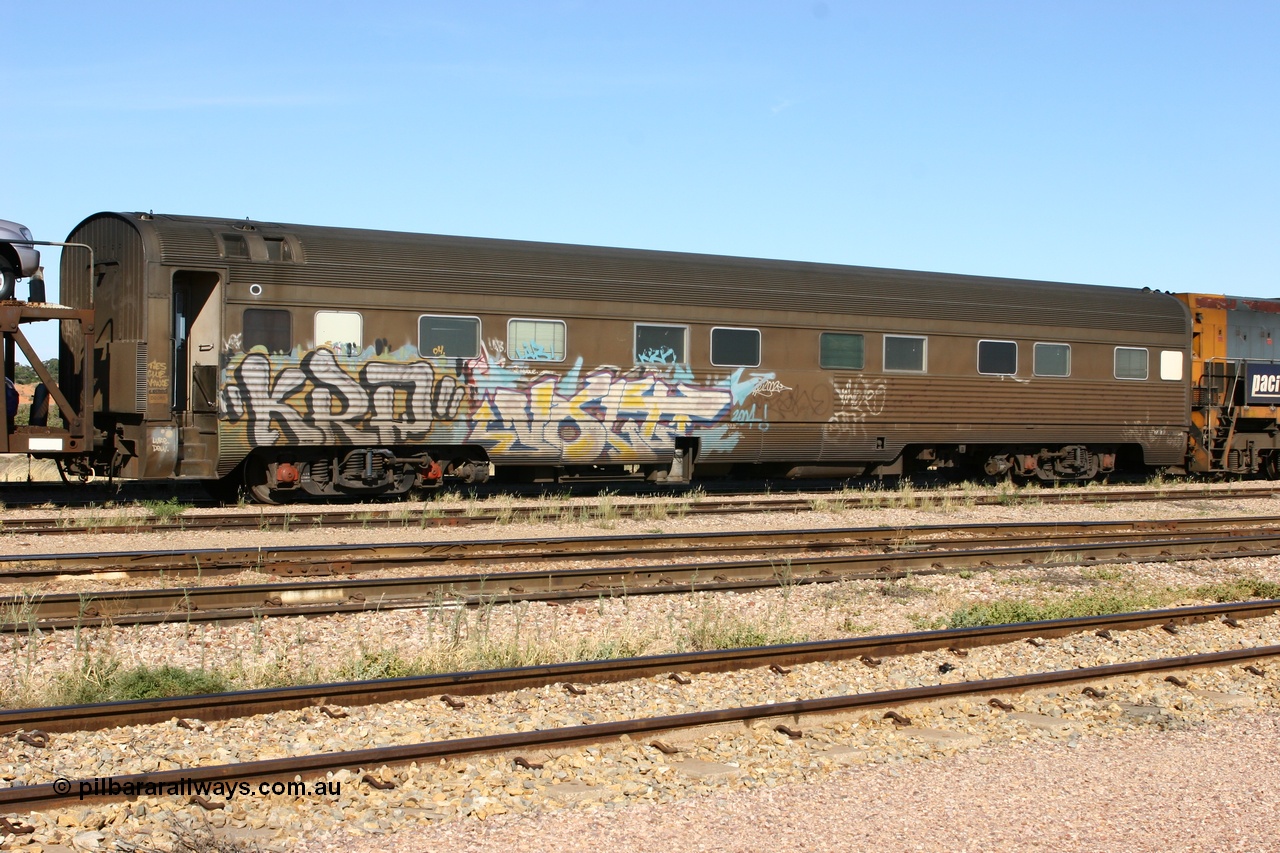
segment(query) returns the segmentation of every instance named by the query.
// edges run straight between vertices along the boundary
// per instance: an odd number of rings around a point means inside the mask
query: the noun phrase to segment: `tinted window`
[[[820,364],[822,368],[839,369],[863,369],[865,364],[864,337],[860,334],[832,333],[821,333],[820,338]]]
[[[565,357],[565,324],[561,321],[513,319],[508,322],[507,354],[509,358],[520,360],[562,361]]]
[[[244,310],[243,320],[242,347],[246,353],[256,346],[264,347],[269,353],[287,353],[293,348],[291,315],[288,311],[276,309],[251,309]]]
[[[713,328],[711,332],[711,363],[717,366],[758,366],[760,362],[760,331],[752,329]]]
[[[672,364],[685,363],[686,327],[680,326],[665,326],[636,324],[635,329],[635,359],[637,363],[663,363]]]
[[[979,341],[977,364],[978,372],[982,374],[999,375],[1014,375],[1017,371],[1017,346],[1015,342],[1007,341]]]
[[[922,337],[914,337],[886,335],[884,339],[884,370],[923,372],[925,369],[925,353],[926,339]]]
[[[1148,353],[1146,349],[1142,348],[1116,347],[1115,352],[1115,363],[1114,374],[1117,379],[1124,379],[1145,380],[1148,375]]]
[[[1071,349],[1069,345],[1063,344],[1035,343],[1033,373],[1038,376],[1048,376],[1065,377],[1070,375],[1071,365],[1070,361]]]
[[[479,355],[480,322],[478,318],[429,315],[422,315],[419,320],[419,353],[425,357],[462,358],[475,358]]]

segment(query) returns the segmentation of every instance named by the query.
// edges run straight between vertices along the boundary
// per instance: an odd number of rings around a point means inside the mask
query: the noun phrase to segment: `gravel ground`
[[[223,670],[244,687],[395,673],[404,662],[471,668],[537,663],[585,655],[656,654],[693,649],[702,641],[737,636],[747,644],[909,631],[940,626],[939,617],[962,607],[998,598],[1039,600],[1105,589],[1189,589],[1236,576],[1280,583],[1280,557],[1174,563],[1146,563],[973,573],[967,577],[922,575],[894,583],[869,581],[793,587],[732,596],[642,596],[559,607],[537,604],[497,607],[479,612],[402,610],[306,620],[300,618],[220,625],[173,625],[58,632],[33,638],[0,635],[0,704],[37,704],[59,676],[109,660]],[[287,532],[201,531],[42,537],[23,534],[0,535],[0,553],[77,552],[321,543],[355,545],[370,542],[522,538],[644,532],[753,531],[826,527],[906,527],[911,525],[980,522],[1280,515],[1280,498],[1204,501],[1191,496],[1162,503],[1048,507],[1029,505],[974,507],[958,502],[945,508],[795,512],[636,521],[600,519],[590,523],[489,525],[474,528],[298,529]],[[96,588],[100,581],[61,583],[60,589]],[[0,594],[37,595],[41,589],[9,587]],[[264,575],[242,572],[240,582],[263,582]],[[21,618],[20,605],[0,618]],[[1200,603],[1192,596],[1167,603]],[[67,516],[96,512],[66,510]],[[522,567],[494,566],[493,571]]]
[[[1198,851],[1262,853],[1280,848],[1280,776],[1273,768],[1280,742],[1280,713],[1240,712],[1186,731],[1138,732],[1115,738],[1087,737],[1075,743],[1043,742],[985,747],[947,757],[871,766],[838,772],[817,783],[798,783],[737,793],[713,792],[668,805],[637,805],[618,810],[582,808],[482,822],[452,822],[382,838],[352,842],[333,837],[307,849],[415,853],[441,850],[546,853],[721,851],[728,853],[809,853],[816,851],[994,851],[1152,851]]]
[[[1145,563],[979,572],[968,575],[920,575],[899,581],[859,581],[795,586],[731,595],[707,594],[603,598],[577,604],[526,603],[479,609],[409,609],[336,615],[321,619],[273,618],[229,624],[186,623],[0,636],[0,703],[37,705],[70,677],[97,677],[109,663],[221,670],[236,686],[249,687],[402,674],[412,670],[479,669],[599,657],[670,653],[723,645],[750,645],[905,632],[940,627],[945,614],[995,599],[1037,601],[1108,591],[1157,591],[1167,606],[1209,603],[1189,590],[1238,577],[1280,583],[1280,557],[1178,563]],[[1182,595],[1164,592],[1170,588],[1188,591]]]
[[[1118,632],[1109,640],[1091,634],[1049,639],[1037,647],[1022,643],[976,648],[962,657],[943,650],[887,659],[872,668],[856,659],[798,665],[783,677],[766,668],[692,675],[688,686],[664,677],[589,686],[584,696],[572,695],[555,685],[471,699],[463,710],[450,710],[436,698],[348,709],[348,716],[334,721],[314,711],[294,711],[209,723],[194,730],[171,723],[57,735],[49,749],[34,749],[14,739],[0,740],[0,786],[47,783],[59,777],[77,779],[342,751],[626,720],[639,716],[675,715],[718,707],[742,707],[1010,676],[1026,673],[1084,668],[1156,658],[1280,644],[1280,615],[1246,621],[1231,629],[1216,621],[1183,626],[1174,637],[1157,628]],[[1065,706],[1051,696],[1057,714],[1065,707],[1096,721],[1110,722],[1109,704],[1098,707],[1091,701]],[[1225,690],[1207,672],[1196,677],[1200,689]],[[1174,688],[1164,687],[1179,711],[1191,709],[1191,699],[1173,696]],[[1265,698],[1266,681],[1249,681],[1243,689]]]
[[[599,748],[596,753],[547,756],[547,770],[514,779],[504,759],[381,772],[400,783],[389,795],[361,789],[333,802],[282,803],[276,798],[249,799],[207,816],[217,832],[277,849],[429,850],[583,849],[686,850],[856,850],[1119,849],[1272,850],[1277,828],[1274,758],[1280,714],[1274,676],[1262,681],[1235,671],[1197,674],[1197,695],[1151,679],[1119,682],[1104,704],[1036,693],[1019,707],[1066,723],[1018,723],[985,707],[937,708],[912,714],[916,726],[961,731],[977,740],[935,744],[905,735],[877,717],[835,720],[795,743],[767,728],[719,732],[670,759],[639,743]],[[470,654],[649,653],[685,650],[703,634],[756,627],[761,642],[920,630],[958,607],[998,598],[1043,599],[1102,589],[1187,589],[1233,576],[1280,582],[1280,557],[1243,560],[1089,566],[799,587],[739,595],[602,599],[587,606],[499,606],[483,612],[404,611],[201,627],[119,628],[0,639],[0,694],[40,696],[59,675],[107,660],[226,669],[246,683],[269,684],[338,673],[373,661],[434,660],[461,647]],[[416,738],[607,719],[652,703],[676,709],[699,702],[664,682],[665,697],[599,688],[571,702],[564,693],[505,697],[486,719],[444,714],[440,703],[381,712],[354,708],[344,724],[290,719],[218,723],[205,733],[163,727],[72,741],[65,772],[111,774],[183,763],[246,760],[250,743],[279,755]],[[1208,502],[1184,496],[1162,504],[1071,507],[937,505],[923,510],[885,509],[546,525],[501,525],[466,529],[312,529],[277,532],[203,532],[59,537],[0,535],[0,553],[447,539],[585,535],[607,532],[673,532],[1083,519],[1107,520],[1280,514],[1280,498]],[[1084,638],[1010,650],[975,650],[949,678],[980,678],[1040,665],[1079,666],[1142,654],[1150,644],[1187,643],[1201,650],[1276,640],[1276,619],[1250,621],[1242,632],[1201,625],[1172,639],[1153,632],[1131,632],[1115,645]],[[166,848],[165,825],[204,820],[205,814],[178,802],[132,804],[32,816],[39,833],[6,841],[32,849],[104,849],[119,838]],[[937,682],[938,654],[898,666],[805,673],[806,695]],[[0,741],[0,784],[42,780],[61,759],[17,754]],[[703,680],[719,696],[793,698],[782,684],[760,677],[755,687]],[[708,763],[697,772],[673,766],[689,757]],[[501,658],[493,666],[537,661]]]
[[[205,826],[216,837],[253,841],[270,850],[508,850],[591,850],[633,847],[639,850],[906,850],[1159,849],[1271,850],[1260,842],[1280,828],[1272,757],[1280,739],[1280,695],[1274,675],[1258,678],[1236,668],[1183,672],[1189,690],[1148,675],[1097,683],[1108,695],[1097,701],[1068,690],[1038,690],[1010,697],[1018,710],[1010,714],[973,698],[903,708],[913,726],[899,729],[877,711],[800,721],[806,736],[796,741],[774,731],[770,723],[721,726],[664,737],[682,751],[670,756],[645,743],[631,741],[527,757],[542,769],[520,769],[502,755],[404,768],[367,768],[395,789],[379,792],[345,771],[330,776],[325,796],[224,796],[225,808],[207,812],[176,797],[150,797],[26,816],[36,834],[7,841],[20,849],[97,849],[113,843],[163,849],[174,825]],[[278,730],[260,736],[285,741]]]

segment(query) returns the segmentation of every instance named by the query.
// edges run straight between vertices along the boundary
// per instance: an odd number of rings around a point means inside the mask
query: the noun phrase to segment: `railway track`
[[[857,548],[930,551],[979,546],[984,547],[1018,544],[1032,538],[1062,543],[1100,542],[1119,535],[1158,538],[1203,533],[1232,535],[1280,530],[1280,515],[1197,519],[1100,522],[981,523],[958,525],[915,525],[908,527],[812,528],[769,532],[731,532],[696,534],[634,534],[591,537],[543,537],[522,539],[429,541],[387,544],[320,546],[260,546],[151,551],[33,554],[0,558],[0,583],[21,583],[99,576],[114,580],[129,578],[209,578],[248,571],[285,576],[327,576],[403,568],[456,566],[519,562],[680,558],[692,551],[708,559],[747,553],[776,553],[779,559],[789,558],[789,552]]]
[[[788,584],[828,583],[842,580],[885,579],[917,574],[1039,566],[1270,556],[1280,552],[1280,530],[1265,526],[1171,536],[1167,528],[1098,537],[1098,532],[1069,531],[1059,540],[1044,529],[1034,531],[1035,544],[948,548],[908,549],[819,556],[808,555],[808,543],[779,545],[768,558],[542,570],[498,573],[289,581],[271,583],[10,596],[0,599],[0,613],[8,614],[0,630],[11,632],[121,624],[227,621],[282,616],[306,616],[427,606],[475,606],[500,602],[588,600],[607,597],[705,591],[739,591]],[[702,551],[700,543],[664,544],[664,548]],[[752,544],[751,550],[770,550],[762,544]],[[724,541],[731,544],[738,534],[728,534]],[[972,546],[972,540],[954,540]]]
[[[928,632],[786,646],[403,679],[131,703],[0,713],[0,732],[29,732],[34,723],[45,727],[34,739],[42,750],[56,744],[56,733],[143,724],[195,715],[206,721],[291,708],[314,708],[335,717],[346,715],[325,703],[338,702],[346,707],[436,696],[457,711],[472,697],[558,683],[584,695],[590,685],[668,675],[682,684],[711,673],[767,667],[783,679],[793,666],[817,662],[859,660],[868,667],[878,667],[883,658],[946,649],[958,657],[985,645],[1071,636],[1094,631],[1112,640],[1110,633],[1160,626],[1172,635],[1188,625],[1219,619],[1233,626],[1277,612],[1280,601],[1262,601],[952,631]],[[805,738],[798,726],[815,717],[889,709],[885,715],[906,726],[911,704],[967,697],[991,698],[991,705],[1013,713],[1015,705],[1001,698],[1035,689],[1087,684],[1098,702],[1108,701],[1100,682],[1125,676],[1184,671],[1207,667],[1252,666],[1256,677],[1270,677],[1254,664],[1280,655],[1280,646],[1266,645],[1212,652],[1148,658],[1077,668],[1026,672],[1022,674],[735,707],[727,706],[687,713],[642,717],[293,757],[199,766],[112,777],[117,789],[84,788],[67,779],[0,789],[0,812],[21,812],[63,804],[123,797],[130,786],[230,782],[263,782],[363,768],[398,767],[495,753],[509,755],[519,767],[533,767],[523,754],[631,739],[665,752],[678,751],[651,738],[689,729],[727,723],[766,724],[796,741]],[[386,777],[365,775],[364,782],[383,788]],[[1165,680],[1187,689],[1187,682],[1172,676]]]
[[[435,697],[446,694],[465,698],[560,683],[596,684],[653,677],[670,673],[710,673],[828,661],[910,655],[940,649],[969,649],[1035,638],[1054,638],[1095,631],[1130,631],[1165,625],[1185,626],[1212,620],[1244,620],[1262,618],[1280,611],[1280,600],[1257,600],[1045,621],[887,635],[621,659],[553,664],[505,669],[254,690],[196,696],[0,711],[0,735],[37,727],[49,732],[86,731],[111,727],[148,724],[189,717],[210,721],[336,704],[349,707]]]
[[[767,512],[799,512],[822,509],[940,506],[949,501],[975,506],[1015,504],[1025,502],[1047,505],[1074,505],[1179,500],[1218,500],[1272,497],[1276,492],[1270,485],[1221,488],[1098,489],[1078,490],[1035,489],[983,494],[938,491],[901,493],[892,491],[838,492],[829,496],[713,498],[695,495],[617,504],[610,496],[593,504],[533,502],[500,508],[486,507],[483,502],[446,507],[429,504],[417,509],[400,506],[352,509],[316,509],[286,508],[190,513],[135,514],[102,510],[82,518],[53,516],[0,520],[0,534],[57,535],[217,529],[236,529],[284,532],[316,527],[418,528],[577,519],[588,520],[602,517],[647,519],[677,516]]]

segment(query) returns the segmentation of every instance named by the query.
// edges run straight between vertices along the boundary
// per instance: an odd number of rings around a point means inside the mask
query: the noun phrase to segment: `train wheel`
[[[1272,480],[1280,479],[1280,452],[1272,452],[1265,457],[1262,462],[1261,467],[1264,474],[1267,479]]]
[[[251,457],[245,461],[245,486],[251,499],[257,502],[270,505],[278,505],[281,501],[277,492],[268,485],[267,462],[261,458]]]
[[[257,502],[269,505],[277,505],[281,502],[274,495],[274,491],[264,484],[249,486],[249,493],[253,500]]]

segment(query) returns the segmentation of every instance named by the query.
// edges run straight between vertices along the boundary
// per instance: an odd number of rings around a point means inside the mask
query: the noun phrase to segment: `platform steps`
[[[217,477],[217,432],[204,430],[197,426],[183,426],[181,430],[177,476],[181,478],[196,478],[203,479]]]

